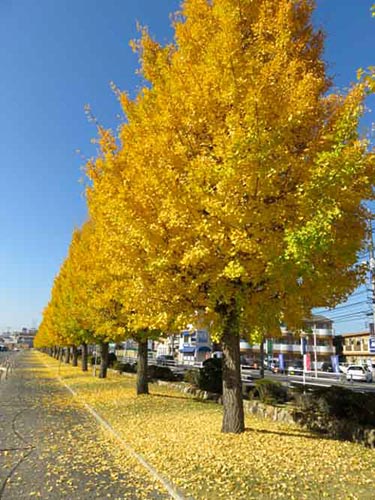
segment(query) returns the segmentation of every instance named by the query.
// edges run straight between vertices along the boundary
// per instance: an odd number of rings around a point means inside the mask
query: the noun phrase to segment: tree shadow
[[[313,440],[326,440],[328,441],[334,439],[326,435],[318,434],[312,434],[307,431],[302,430],[290,431],[289,432],[285,431],[281,431],[273,430],[275,431],[264,429],[258,429],[249,427],[245,427],[245,432],[254,432],[262,434],[266,434],[282,436],[298,438],[307,438]]]
[[[155,393],[149,393],[149,396],[160,398],[178,399],[186,401],[187,401],[193,398],[191,398],[182,396],[165,394]]]

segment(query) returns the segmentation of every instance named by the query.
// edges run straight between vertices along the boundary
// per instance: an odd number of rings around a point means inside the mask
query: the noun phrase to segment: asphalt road
[[[102,430],[92,417],[55,378],[48,374],[42,365],[35,361],[32,353],[24,352],[15,355],[17,367],[6,380],[0,382],[0,499],[11,500],[30,498],[40,498],[48,500],[67,499],[71,500],[114,499],[157,499],[170,498],[167,494],[161,492],[152,480],[145,474],[143,469],[138,468],[118,445],[105,436]]]

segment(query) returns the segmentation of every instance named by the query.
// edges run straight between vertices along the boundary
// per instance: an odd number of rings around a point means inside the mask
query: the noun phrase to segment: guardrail
[[[172,368],[177,366],[176,361],[172,360],[167,360],[157,361],[156,358],[148,358],[148,365],[152,365],[165,366]],[[131,357],[121,356],[123,357],[118,357],[118,361],[123,363],[136,364],[137,362],[137,358],[135,357]]]
[[[5,381],[8,377],[9,373],[11,373],[15,367],[14,360],[13,358],[9,356],[5,356],[5,357],[0,358],[0,383],[3,377]]]
[[[260,370],[258,369],[253,368],[247,365],[241,365],[240,370],[241,368],[241,379],[242,383],[252,383],[255,379],[260,378]]]
[[[203,362],[195,362],[192,364],[187,364],[181,363],[177,364],[176,361],[169,360],[157,361],[156,358],[148,358],[148,364],[151,365],[166,366],[171,368],[186,369],[195,369],[197,370],[203,367]],[[248,380],[260,377],[260,369],[255,369],[247,365],[241,365],[241,380]],[[137,362],[137,358],[131,357],[121,356],[123,357],[118,357],[118,361],[125,363],[134,364]]]
[[[342,384],[346,383],[346,375],[343,373],[334,373],[318,371],[305,371],[304,373],[297,375],[288,375],[289,380],[292,385],[298,384],[299,385],[304,385],[325,387],[329,387],[333,385]]]

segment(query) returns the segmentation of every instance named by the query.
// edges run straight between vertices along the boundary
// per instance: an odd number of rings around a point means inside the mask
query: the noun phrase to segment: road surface
[[[103,431],[93,418],[53,376],[38,362],[31,352],[15,354],[17,367],[6,380],[0,381],[0,500],[17,500],[29,498],[82,500],[102,499],[159,499],[170,498],[167,494],[160,491],[156,483],[139,467],[134,464],[129,456],[115,443],[105,436]]]

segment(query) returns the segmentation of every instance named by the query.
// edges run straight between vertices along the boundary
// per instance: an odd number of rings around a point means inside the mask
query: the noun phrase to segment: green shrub
[[[123,363],[119,361],[114,361],[112,367],[115,370],[121,373],[121,372],[125,371],[124,368],[124,363]]]
[[[174,381],[175,377],[171,369],[167,367],[160,366],[154,365],[150,365],[148,368],[148,376],[150,380],[156,379],[168,381]]]
[[[116,361],[117,363],[117,357],[115,353],[112,352],[108,354],[108,367],[113,367],[113,365]]]
[[[198,379],[198,387],[202,390],[218,394],[222,394],[223,390],[222,364],[222,360],[217,358],[210,358],[203,363],[203,367],[199,370]]]
[[[336,386],[328,388],[320,388],[305,394],[296,394],[295,401],[297,407],[294,418],[311,430],[326,433],[335,434],[339,433],[338,437],[347,438],[351,431],[351,425],[355,425],[375,427],[375,394],[371,393],[358,393],[351,390]]]
[[[123,372],[132,373],[136,373],[137,371],[137,364],[135,363],[122,363],[123,365]]]
[[[95,356],[92,355],[90,359],[90,363],[91,365],[95,365]],[[96,365],[100,365],[101,361],[101,360],[100,356],[97,356],[96,359]]]
[[[199,371],[194,369],[189,369],[191,370],[187,370],[184,374],[183,380],[187,383],[188,383],[196,387],[199,387]]]
[[[262,402],[268,404],[277,404],[286,402],[288,398],[287,388],[278,382],[272,380],[266,379],[260,379],[256,380],[254,389],[250,392],[249,396],[252,398],[258,399]]]

